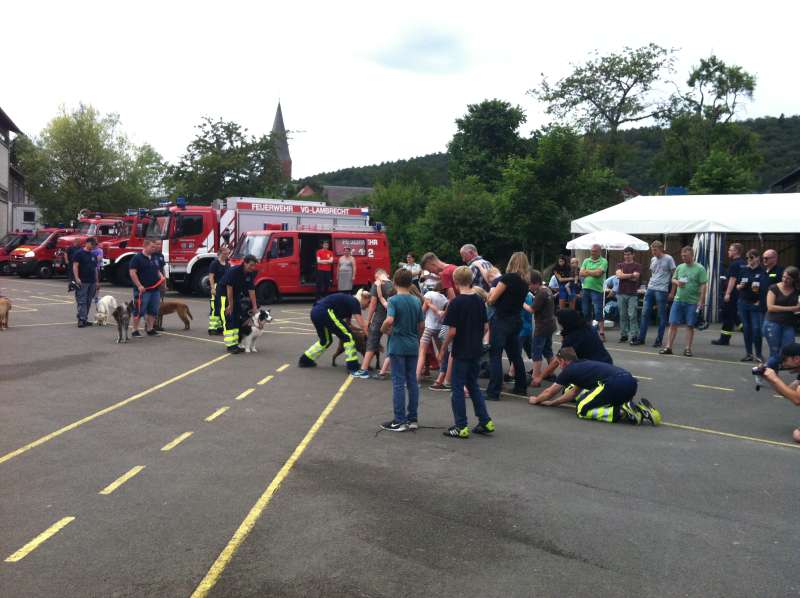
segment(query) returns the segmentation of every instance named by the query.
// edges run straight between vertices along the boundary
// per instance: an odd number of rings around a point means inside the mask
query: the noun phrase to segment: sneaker
[[[143,337],[142,333],[138,330],[136,330],[131,333],[131,337],[138,338],[139,338]]]
[[[653,348],[659,348],[662,346],[662,342],[661,340],[657,340],[652,344]]]
[[[302,354],[298,361],[298,367],[303,368],[307,368],[316,367],[317,365],[315,361],[311,359],[306,355]]]
[[[659,351],[659,354],[664,355],[673,355],[671,348],[667,347],[665,347]]]
[[[246,351],[242,348],[238,346],[233,346],[231,347],[227,347],[227,352],[231,354],[240,354],[245,352]]]
[[[385,423],[381,424],[381,429],[389,431],[398,432],[404,432],[409,430],[408,424],[403,422],[398,422],[393,420]]]
[[[154,329],[151,329],[146,332],[147,335],[152,337],[156,337],[160,336],[159,332]]]
[[[484,423],[480,423],[473,428],[472,431],[475,434],[488,435],[492,434],[496,429],[494,424],[492,420],[488,420],[488,421]]]
[[[468,439],[469,435],[469,427],[460,428],[460,429],[456,426],[452,426],[446,430],[443,435],[454,438]]]
[[[621,343],[627,342],[628,340],[628,336],[626,335],[621,335],[618,342]]]
[[[368,379],[370,378],[370,374],[367,370],[359,369],[360,370],[351,371],[350,374],[352,378]]]
[[[754,359],[752,355],[747,355],[741,359],[740,358],[740,362],[753,362]]]
[[[451,389],[451,385],[446,383],[442,383],[434,382],[430,387],[429,385],[429,389],[435,391],[450,391]]]
[[[638,409],[636,405],[631,402],[627,402],[621,406],[621,411],[623,416],[628,423],[635,425],[641,425],[643,417],[642,412]]]
[[[654,407],[646,398],[642,398],[639,404],[635,405],[641,413],[643,423],[647,422],[654,426],[656,426],[660,424],[662,420],[662,416],[659,410]]]
[[[628,343],[632,346],[640,346],[645,344],[645,341],[639,339],[635,337]]]
[[[409,431],[410,430],[417,430],[419,427],[418,421],[415,419],[409,419],[407,423]]]

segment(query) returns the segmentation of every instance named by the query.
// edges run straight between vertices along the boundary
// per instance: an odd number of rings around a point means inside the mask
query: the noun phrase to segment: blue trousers
[[[390,355],[393,392],[394,421],[404,423],[408,421],[417,421],[419,397],[419,388],[416,376],[416,368],[418,355]],[[408,392],[408,402],[406,405],[406,388]]]
[[[80,287],[76,289],[75,294],[77,306],[77,318],[79,322],[86,322],[88,317],[89,308],[96,293],[96,283],[92,283],[82,282]]]
[[[488,413],[483,395],[478,384],[479,359],[464,359],[454,358],[453,362],[451,404],[456,426],[460,429],[466,427],[468,423],[465,404],[464,387],[469,391],[475,414],[481,424],[485,424],[491,419]]]
[[[755,355],[761,358],[762,352],[762,335],[763,319],[764,315],[759,305],[754,305],[740,300],[738,304],[738,313],[743,325],[743,329],[744,343],[747,355]]]
[[[490,329],[490,378],[487,390],[487,395],[498,398],[502,389],[503,373],[502,354],[505,349],[509,361],[514,365],[515,373],[515,390],[525,392],[527,385],[525,368],[521,353],[519,333],[522,324],[520,318],[512,319],[500,318],[496,316],[491,320]]]
[[[773,369],[777,369],[781,362],[780,354],[783,347],[795,341],[795,331],[793,326],[786,326],[779,323],[766,320],[763,324],[763,332],[770,350],[770,355],[766,365]]]
[[[660,291],[648,289],[645,295],[638,338],[641,341],[645,341],[646,337],[653,305],[654,303],[657,305],[658,319],[658,332],[656,340],[660,342],[663,338],[668,319],[667,308],[667,301],[668,293],[665,291]]]

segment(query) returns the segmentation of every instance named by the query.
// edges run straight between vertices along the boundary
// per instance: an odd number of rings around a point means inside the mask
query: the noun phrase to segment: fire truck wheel
[[[116,285],[128,287],[132,286],[132,282],[130,276],[129,261],[125,261],[117,266],[114,270],[113,276],[113,280]]]
[[[45,279],[52,278],[53,274],[53,269],[52,264],[46,262],[37,265],[36,271],[38,278]]]
[[[259,284],[256,290],[256,297],[259,305],[267,305],[277,303],[279,299],[277,287],[274,283],[267,281]]]
[[[0,268],[0,274],[5,275],[9,275],[13,272],[12,271],[10,263],[6,262],[4,262]]]
[[[210,263],[200,263],[192,274],[191,281],[191,291],[195,294],[206,297],[210,296],[210,285],[208,273]]]

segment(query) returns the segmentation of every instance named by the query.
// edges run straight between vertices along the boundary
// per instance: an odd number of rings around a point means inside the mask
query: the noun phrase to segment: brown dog
[[[366,351],[366,334],[359,328],[354,327],[351,328],[355,342],[356,350],[363,356]],[[339,339],[339,343],[335,353],[333,354],[332,361],[332,366],[336,367],[336,358],[344,352],[343,340]],[[380,355],[383,350],[383,346],[379,346],[378,350],[375,355],[378,368],[380,366]]]
[[[0,330],[7,329],[8,325],[9,313],[11,309],[11,303],[9,299],[5,297],[0,297]]]
[[[159,312],[156,323],[157,328],[161,329],[162,327],[163,316],[168,314],[177,313],[179,317],[184,323],[184,330],[190,330],[190,320],[193,319],[192,315],[187,304],[180,301],[168,300],[161,303],[159,308]]]

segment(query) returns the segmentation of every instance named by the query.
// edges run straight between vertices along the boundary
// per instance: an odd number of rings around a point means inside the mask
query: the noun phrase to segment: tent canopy
[[[734,233],[800,233],[800,193],[777,193],[771,194],[640,196],[572,221],[570,233],[581,234],[604,230],[622,231],[629,234],[656,235],[711,232]]]
[[[592,246],[596,244],[601,246],[604,250],[622,250],[628,247],[641,251],[645,251],[649,249],[648,243],[628,234],[608,230],[604,230],[586,234],[571,240],[566,244],[566,248],[570,250],[590,250]]]

